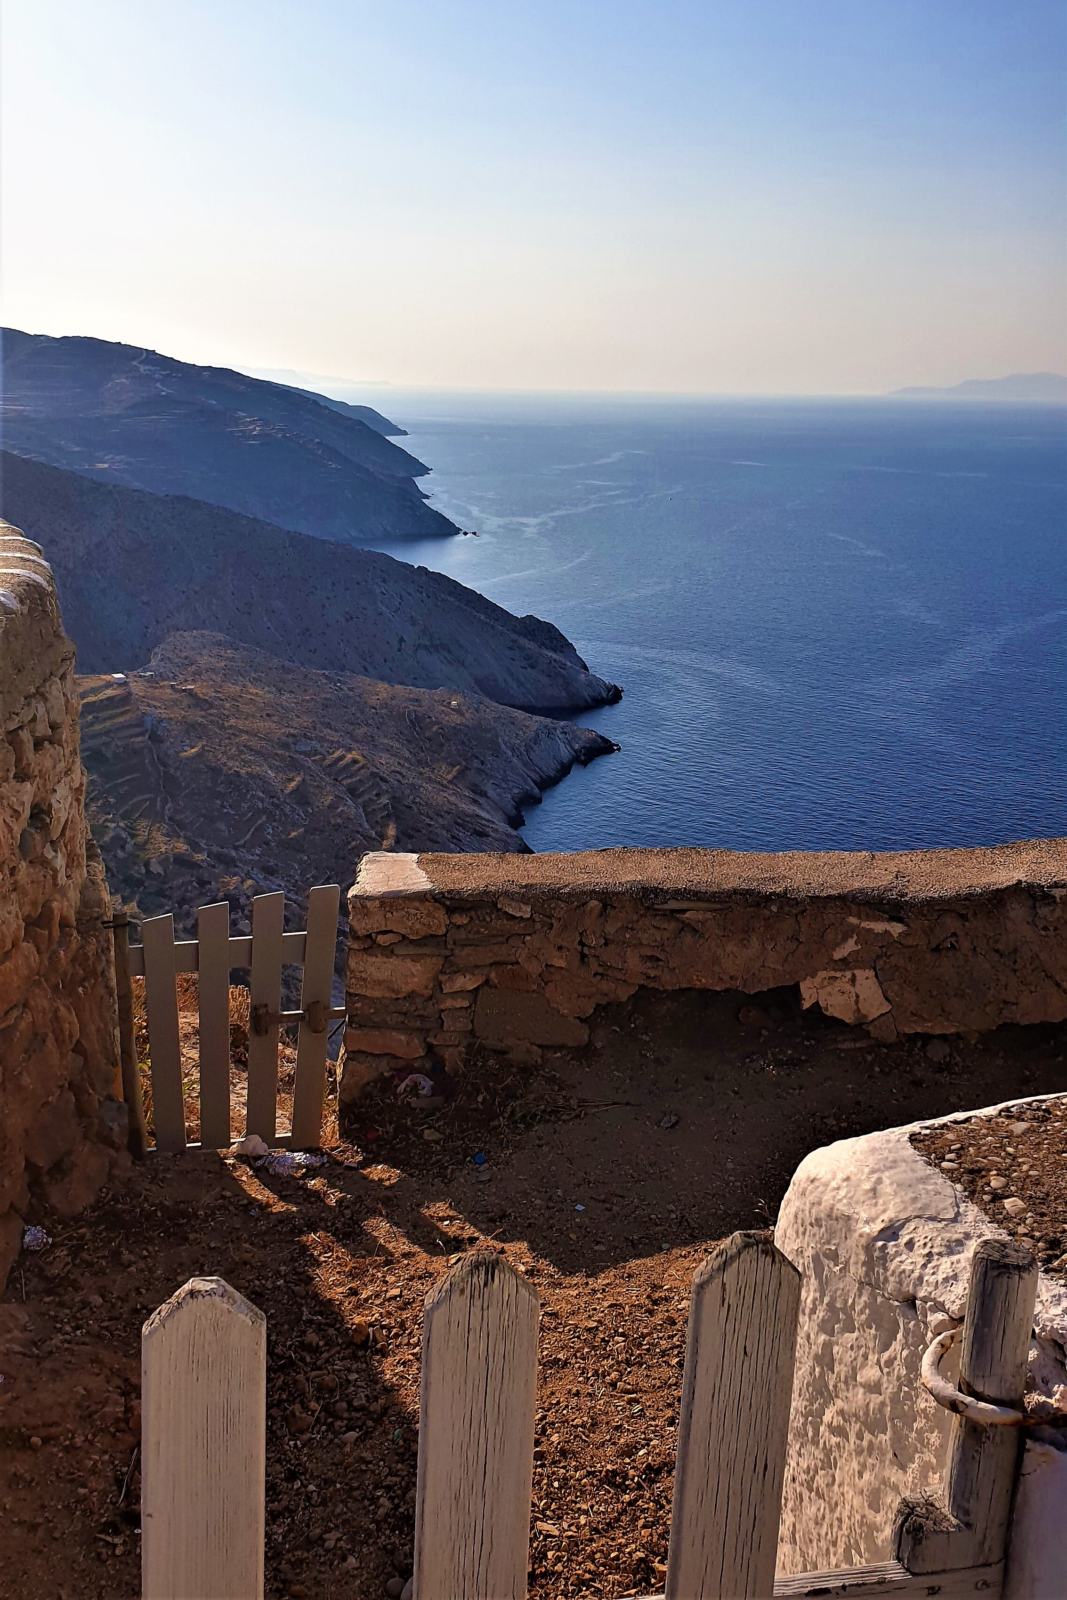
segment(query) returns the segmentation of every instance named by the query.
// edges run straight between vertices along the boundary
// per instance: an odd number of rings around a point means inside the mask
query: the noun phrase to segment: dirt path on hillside
[[[51,1223],[51,1247],[19,1259],[0,1309],[0,1595],[15,1600],[107,1600],[139,1594],[139,1336],[142,1320],[191,1275],[221,1273],[268,1317],[267,1594],[294,1599],[378,1600],[410,1574],[422,1300],[456,1258],[471,1247],[499,1248],[537,1286],[542,1304],[530,1593],[537,1598],[649,1594],[662,1585],[689,1281],[711,1242],[736,1228],[768,1225],[796,1163],[811,1147],[838,1137],[1014,1096],[1067,1087],[1065,1029],[1006,1030],[972,1045],[937,1041],[881,1046],[821,1018],[798,1017],[792,996],[739,997],[661,994],[598,1020],[589,1052],[553,1059],[535,1074],[490,1063],[466,1075],[445,1107],[420,1117],[383,1086],[361,1109],[354,1132],[362,1154],[340,1143],[313,1179],[267,1178],[220,1156],[154,1157],[80,1222]]]

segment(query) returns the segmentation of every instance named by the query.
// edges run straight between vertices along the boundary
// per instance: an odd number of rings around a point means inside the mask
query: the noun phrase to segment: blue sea
[[[538,852],[626,844],[687,844],[745,849],[884,849],[1000,842],[1067,831],[1067,409],[878,401],[714,401],[409,394],[387,390],[381,402],[411,433],[402,443],[434,468],[422,482],[437,507],[480,537],[387,546],[395,556],[444,571],[517,613],[536,613],[563,628],[595,672],[624,685],[623,702],[579,717],[621,744],[621,751],[571,775],[530,811],[524,836]]]

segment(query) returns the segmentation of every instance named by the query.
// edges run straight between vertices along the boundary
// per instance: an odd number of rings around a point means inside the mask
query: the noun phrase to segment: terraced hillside
[[[307,886],[352,877],[360,854],[368,849],[521,850],[521,809],[570,768],[614,748],[601,734],[498,705],[475,694],[397,687],[356,675],[311,672],[208,633],[171,635],[142,672],[81,678],[83,755],[89,775],[88,805],[93,829],[105,856],[112,888],[139,916],[174,910],[179,927],[190,930],[197,905],[226,897],[243,916],[254,893],[283,887],[296,907]]]

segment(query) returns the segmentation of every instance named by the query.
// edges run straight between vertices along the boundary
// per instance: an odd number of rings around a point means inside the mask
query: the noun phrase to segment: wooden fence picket
[[[539,1303],[536,1290],[502,1258],[486,1250],[469,1254],[427,1299],[424,1326],[413,1592],[421,1600],[520,1600],[527,1592]]]
[[[284,894],[279,891],[254,897],[252,913],[252,942],[250,984],[250,1001],[253,1023],[249,1035],[247,1078],[247,1132],[257,1134],[270,1144],[276,1135],[279,1022],[268,1017],[277,1017],[281,1002],[281,973],[283,948]],[[262,1031],[257,1029],[255,1021],[256,1006],[266,1007],[268,1019]]]
[[[230,1142],[229,921],[230,909],[227,901],[199,908],[198,916],[199,963],[198,968],[200,1107],[200,1143],[207,1149],[226,1147]]]
[[[146,1007],[150,1039],[152,1112],[157,1148],[164,1151],[179,1151],[185,1149],[186,1137],[176,987],[173,915],[168,914],[145,920],[142,930]]]
[[[142,1334],[142,1597],[149,1600],[261,1600],[264,1577],[266,1324],[263,1315],[219,1277],[192,1279],[146,1321]]]
[[[294,1087],[291,1144],[296,1149],[316,1146],[320,1142],[326,1063],[340,892],[338,884],[312,888],[308,897],[307,930],[301,998],[304,1019],[300,1022]]]
[[[716,1249],[694,1278],[686,1351],[665,1600],[766,1600],[773,1592],[799,1305],[799,1274],[765,1234],[736,1233]]]

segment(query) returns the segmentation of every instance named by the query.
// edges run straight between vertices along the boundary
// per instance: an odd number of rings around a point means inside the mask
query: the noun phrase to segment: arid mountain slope
[[[358,673],[394,684],[472,691],[507,705],[542,711],[575,710],[618,698],[618,689],[590,673],[561,632],[535,617],[519,618],[445,576],[385,556],[305,536],[192,499],[144,493],[3,452],[0,456],[0,506],[5,517],[43,545],[57,577],[66,627],[78,647],[81,671],[134,671],[173,631],[206,630],[312,669]]]
[[[310,884],[350,878],[362,851],[387,847],[421,850],[520,850],[519,811],[572,766],[614,748],[595,732],[496,705],[474,694],[393,687],[353,674],[327,674],[302,669],[208,633],[175,634],[154,655],[146,671],[126,677],[92,676],[81,679],[83,756],[89,773],[88,806],[95,835],[104,851],[112,890],[144,914],[173,909],[186,927],[198,904],[229,896],[246,912],[250,893],[282,887],[298,898]]]
[[[88,338],[54,338],[7,329],[2,331],[4,377],[1,414],[6,448],[97,478],[164,494],[183,494],[318,537],[359,545],[382,539],[455,534],[455,526],[429,506],[414,480],[430,470],[347,407],[227,369],[196,366],[145,349]]]

